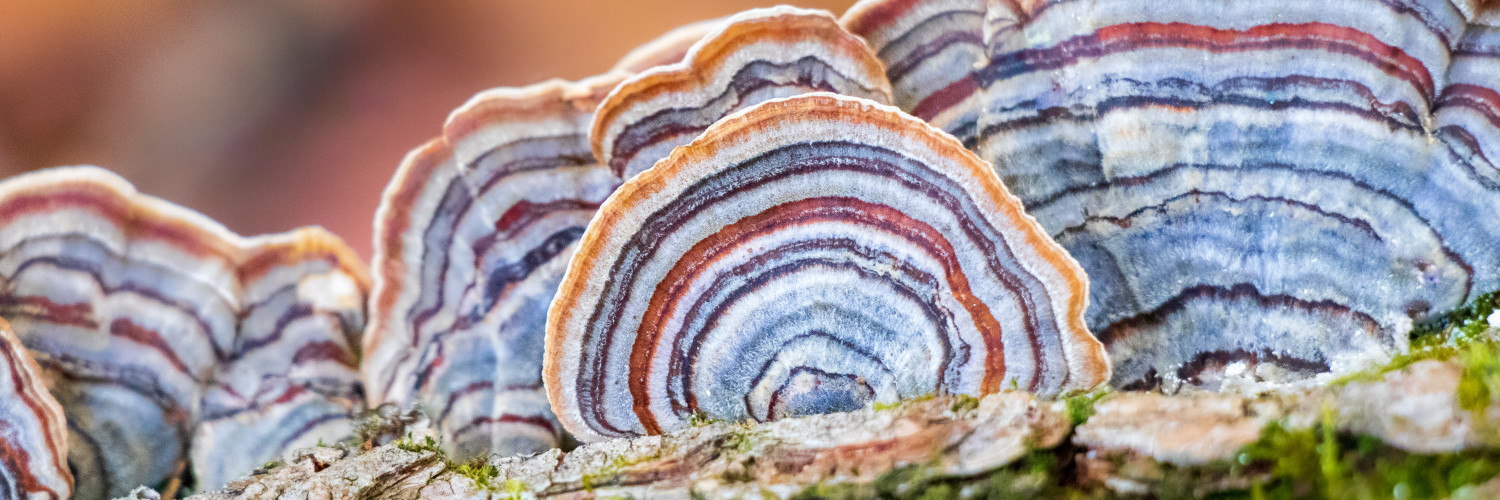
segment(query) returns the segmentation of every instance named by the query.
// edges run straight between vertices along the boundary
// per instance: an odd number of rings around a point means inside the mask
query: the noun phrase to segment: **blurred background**
[[[141,190],[203,212],[242,234],[274,232],[302,225],[321,225],[335,231],[368,260],[373,216],[381,191],[407,150],[438,134],[448,112],[485,87],[523,85],[553,77],[576,79],[603,72],[630,49],[680,25],[775,3],[751,0],[420,0],[245,0],[237,1],[7,0],[0,3],[0,176],[60,165],[95,164],[122,174]],[[854,0],[798,0],[797,5],[842,13]]]

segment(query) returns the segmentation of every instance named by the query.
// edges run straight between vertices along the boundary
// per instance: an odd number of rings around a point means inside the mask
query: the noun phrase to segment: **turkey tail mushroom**
[[[538,452],[558,445],[562,433],[550,411],[540,380],[546,313],[575,242],[599,205],[620,183],[613,174],[593,162],[586,135],[595,105],[622,77],[612,74],[574,83],[556,80],[522,88],[503,88],[482,92],[450,116],[442,136],[409,154],[386,191],[376,218],[375,287],[371,297],[372,324],[365,337],[366,360],[363,370],[373,401],[426,407],[450,451],[460,457]]]
[[[680,63],[656,67],[625,80],[599,105],[591,135],[594,156],[622,178],[630,178],[664,158],[675,147],[691,142],[698,134],[719,119],[738,110],[770,99],[826,90],[889,104],[892,95],[881,63],[860,38],[844,31],[828,12],[784,7],[750,10],[713,24],[718,28],[694,44]]]
[[[1077,258],[1092,280],[1089,324],[1113,355],[1115,387],[1175,389],[1185,384],[1214,389],[1300,383],[1362,368],[1406,349],[1412,323],[1500,287],[1500,172],[1496,168],[1499,67],[1494,8],[1446,0],[1236,3],[1159,0],[1107,0],[1096,2],[986,2],[982,0],[866,0],[850,9],[841,22],[870,42],[887,66],[899,106],[953,133],[989,163],[1043,227]]]
[[[74,479],[67,463],[67,425],[61,407],[48,391],[39,367],[8,324],[0,319],[0,498],[32,500],[66,500],[71,496]]]
[[[161,485],[178,477],[191,456],[201,487],[211,488],[283,453],[287,448],[347,437],[349,413],[363,406],[357,373],[357,333],[363,326],[364,267],[347,247],[320,230],[308,229],[283,235],[241,238],[199,214],[139,193],[120,177],[94,167],[70,167],[22,175],[0,184],[0,316],[8,319],[54,384],[50,388],[67,415],[71,432],[69,458],[76,475],[75,499],[117,498],[139,485]]]
[[[948,135],[890,107],[862,99],[819,93],[765,102],[723,119],[653,168],[627,181],[601,208],[583,236],[549,314],[544,375],[552,407],[566,428],[582,441],[661,432],[685,426],[695,414],[724,420],[769,420],[787,416],[845,410],[938,392],[980,395],[1015,387],[1049,395],[1088,390],[1108,379],[1109,363],[1101,346],[1083,326],[1088,280],[1074,261],[1045,234],[985,164]]]

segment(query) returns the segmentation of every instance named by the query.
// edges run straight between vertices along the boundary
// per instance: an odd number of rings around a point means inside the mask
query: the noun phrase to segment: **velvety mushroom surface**
[[[63,500],[71,497],[73,477],[67,463],[67,425],[61,407],[48,391],[39,367],[6,322],[0,319],[0,498],[36,500]]]
[[[54,168],[0,182],[0,316],[9,319],[17,335],[35,355],[68,419],[70,450],[67,457],[77,477],[76,499],[119,497],[139,485],[166,486],[190,465],[202,487],[213,488],[293,448],[342,439],[353,431],[349,413],[364,406],[357,374],[357,336],[364,323],[365,270],[350,250],[330,234],[316,229],[242,239],[197,213],[138,193],[121,178],[95,167]]]
[[[1109,365],[1102,347],[1083,326],[1088,281],[1074,261],[1025,213],[988,166],[951,137],[891,107],[867,100],[820,93],[766,102],[724,119],[651,169],[627,181],[603,206],[584,234],[550,311],[544,374],[553,409],[567,429],[581,440],[656,433],[686,425],[693,418],[770,420],[786,416],[848,410],[933,393],[988,394],[1012,387],[1050,395],[1093,388],[1108,379]]]
[[[1338,2],[1209,2],[1162,0],[987,2],[980,0],[868,0],[855,5],[841,21],[866,39],[886,63],[898,106],[954,134],[989,163],[1042,226],[1079,261],[1093,282],[1088,320],[1115,360],[1113,386],[1173,390],[1185,384],[1215,389],[1241,384],[1293,382],[1361,368],[1406,348],[1412,323],[1500,287],[1500,93],[1500,12],[1475,2],[1358,0]]]

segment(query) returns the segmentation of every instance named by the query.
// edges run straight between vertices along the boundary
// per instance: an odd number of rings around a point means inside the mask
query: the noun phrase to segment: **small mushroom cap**
[[[881,62],[860,38],[843,30],[831,13],[783,6],[746,11],[714,24],[715,29],[696,42],[679,63],[654,67],[623,81],[599,106],[590,136],[595,157],[623,178],[632,177],[666,156],[675,147],[689,143],[708,126],[730,113],[769,99],[825,90],[890,103],[891,93]]]
[[[582,441],[655,433],[685,425],[696,414],[731,421],[844,410],[937,392],[986,395],[1012,386],[1050,395],[1087,390],[1107,380],[1110,367],[1102,347],[1083,326],[1088,280],[1070,257],[1046,235],[984,163],[949,136],[891,107],[864,99],[819,93],[768,101],[725,118],[653,168],[629,180],[607,200],[587,229],[550,310],[544,375],[551,403],[565,427]]]
[[[0,319],[0,423],[0,482],[0,497],[33,500],[61,500],[70,498],[74,479],[67,463],[68,436],[62,408],[48,391],[40,368],[7,323]]]

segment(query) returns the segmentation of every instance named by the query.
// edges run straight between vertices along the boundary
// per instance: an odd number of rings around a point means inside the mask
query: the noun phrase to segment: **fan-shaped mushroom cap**
[[[322,229],[306,228],[291,232],[254,238],[242,247],[242,259],[237,269],[241,305],[235,348],[230,358],[221,362],[212,384],[204,389],[200,422],[191,441],[191,461],[198,488],[216,488],[281,456],[288,450],[336,442],[354,433],[350,412],[364,408],[363,391],[358,377],[359,341],[365,322],[365,299],[370,286],[364,265],[342,241]]]
[[[1411,322],[1500,287],[1500,172],[1497,168],[1500,58],[1492,15],[1474,5],[1437,0],[1397,3],[1373,1],[1255,3],[1164,0],[1107,0],[1096,2],[986,2],[982,0],[872,0],[850,9],[843,24],[870,41],[887,65],[899,105],[959,136],[991,164],[1030,212],[1086,268],[1093,284],[1088,322],[1115,358],[1114,385],[1128,387],[1221,386],[1221,376],[1241,372],[1255,381],[1283,382],[1354,369],[1406,348]]]
[[[540,376],[546,313],[575,242],[598,206],[619,183],[614,175],[594,163],[586,136],[594,107],[620,76],[603,76],[576,83],[552,81],[523,88],[494,89],[480,94],[450,116],[442,137],[410,153],[385,193],[376,221],[375,288],[371,298],[372,324],[366,335],[364,372],[373,402],[425,406],[452,452],[465,457],[493,452],[507,454],[540,451],[556,446],[561,434],[543,393]]]
[[[1088,283],[1080,269],[1021,208],[988,166],[947,135],[893,108],[867,100],[820,93],[769,101],[722,120],[655,167],[626,182],[604,205],[585,233],[550,311],[544,376],[553,408],[569,431],[586,442],[621,435],[651,434],[682,426],[697,412],[713,418],[767,420],[789,415],[843,410],[936,392],[987,394],[1013,386],[1046,394],[1086,390],[1109,378],[1106,354],[1082,324]]]
[[[867,0],[856,3],[839,20],[847,30],[864,38],[885,64],[889,81],[893,89],[894,104],[917,117],[956,136],[968,147],[972,147],[981,99],[980,89],[973,73],[986,62],[985,23],[988,0]]]
[[[48,391],[37,364],[12,331],[10,325],[0,319],[0,424],[0,474],[0,497],[13,499],[62,500],[70,498],[74,478],[67,464],[67,426],[62,409]]]
[[[829,12],[782,7],[746,11],[714,24],[717,28],[693,45],[681,62],[653,68],[623,81],[600,105],[591,131],[594,156],[623,178],[633,177],[666,156],[673,148],[687,143],[719,118],[765,100],[819,91],[829,91],[889,103],[891,91],[880,62],[861,39],[843,30]]]
[[[362,293],[367,288],[363,267],[349,249],[321,230],[306,229],[283,235],[243,239],[197,213],[138,193],[120,177],[94,167],[73,167],[22,175],[0,184],[0,310],[55,383],[50,387],[67,414],[71,433],[69,458],[77,475],[76,498],[105,498],[122,495],[139,485],[156,485],[178,474],[193,446],[194,467],[204,487],[249,471],[290,447],[344,438],[350,429],[348,413],[361,405],[354,334],[363,327]],[[189,442],[196,432],[203,441]]]

